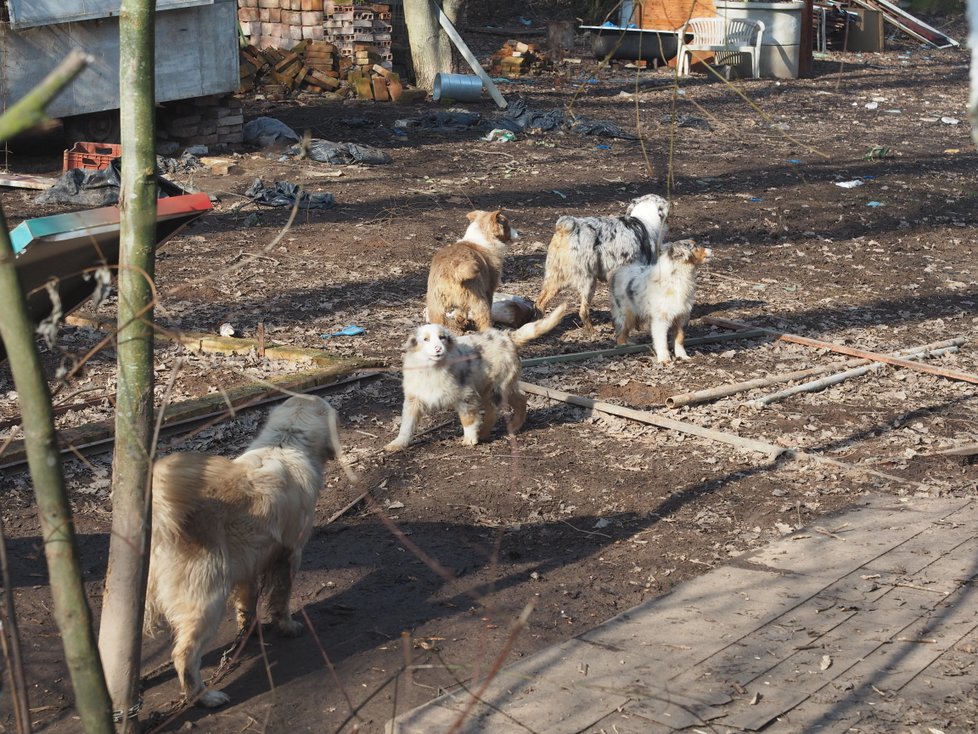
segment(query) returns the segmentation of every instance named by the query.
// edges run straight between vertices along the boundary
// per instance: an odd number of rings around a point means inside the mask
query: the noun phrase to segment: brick
[[[282,14],[282,10],[277,8],[268,9],[269,16],[268,20],[272,23],[279,23],[283,21]]]
[[[325,32],[322,26],[303,26],[302,28],[303,38],[311,40],[321,40],[325,38]]]
[[[375,76],[372,78],[373,96],[376,101],[387,101],[389,97],[385,78],[380,76]]]
[[[258,0],[258,8],[279,8],[279,0]]]
[[[238,9],[238,19],[243,22],[247,22],[260,20],[260,15],[261,9],[257,8],[243,7]]]
[[[312,11],[322,12],[324,7],[323,0],[301,0],[302,10],[307,12]]]
[[[259,20],[263,23],[268,23],[270,20],[270,10],[272,9],[266,8],[259,8]]]
[[[302,26],[288,26],[288,37],[295,41],[299,41],[303,39],[303,30]]]
[[[301,13],[301,25],[322,25],[324,17],[322,12],[309,11]]]

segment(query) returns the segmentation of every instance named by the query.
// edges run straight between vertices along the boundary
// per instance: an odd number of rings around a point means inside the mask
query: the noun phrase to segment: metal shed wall
[[[95,61],[47,108],[51,117],[62,117],[119,108],[119,26],[117,16],[103,19],[38,26],[16,31],[7,24],[0,24],[0,106],[3,110],[23,96],[73,48],[81,48],[93,56]],[[227,93],[237,89],[239,82],[236,0],[208,0],[210,4],[158,12],[156,30],[156,96],[158,102]]]

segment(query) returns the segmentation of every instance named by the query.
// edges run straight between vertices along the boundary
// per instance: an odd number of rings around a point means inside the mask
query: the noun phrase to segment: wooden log
[[[978,385],[978,375],[952,370],[866,350],[854,348],[763,327],[759,327],[738,321],[714,317],[705,317],[702,322],[728,329],[760,329],[780,340],[820,349],[824,349],[847,355],[868,359],[914,370],[925,373]]]

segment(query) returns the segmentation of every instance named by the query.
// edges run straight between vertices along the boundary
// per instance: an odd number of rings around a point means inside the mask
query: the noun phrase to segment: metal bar
[[[649,411],[643,411],[598,401],[558,390],[520,381],[520,387],[526,392],[546,397],[573,405],[627,418],[658,427],[694,435],[763,454],[773,460],[789,449],[766,442],[741,437],[734,434],[719,431],[665,417]]]
[[[633,354],[652,353],[652,344],[637,344],[598,350],[523,359],[521,364],[525,367],[543,364],[583,361],[599,358]],[[687,347],[726,341],[750,339],[766,336],[766,332],[761,330],[743,331],[722,333],[686,339],[684,343]]]
[[[872,360],[858,359],[841,364],[833,364],[769,376],[671,396],[666,399],[666,407],[675,408],[705,402],[749,390],[836,372],[841,368],[857,368],[861,365],[870,365]],[[893,356],[913,356],[928,351],[952,346],[957,347],[967,341],[962,337],[895,352]]]
[[[538,395],[570,404],[626,418],[647,424],[698,436],[764,454],[772,461],[783,455],[858,473],[866,474],[890,481],[898,482],[929,490],[928,486],[916,481],[843,462],[796,448],[792,448],[741,437],[737,435],[706,428],[697,425],[663,417],[649,411],[641,411],[598,401],[557,390],[520,381],[520,387],[526,392]]]
[[[796,385],[749,402],[746,404],[754,407],[761,408],[787,397],[804,392],[814,392],[842,382],[853,377],[857,377],[885,366],[880,362],[872,362],[870,364],[845,371],[836,373],[820,379]],[[928,350],[920,350],[904,355],[923,358],[931,356],[940,356],[944,354],[958,351],[958,345]]]
[[[825,349],[839,353],[911,369],[925,373],[978,385],[978,375],[948,369],[878,353],[805,337],[773,329],[769,329],[733,320],[714,317],[705,317],[702,321],[708,324],[736,330],[760,328],[770,335],[775,336],[780,340],[820,349]]]
[[[500,109],[506,109],[508,104],[493,81],[470,50],[438,3],[431,0],[437,10],[440,24],[474,72],[480,77],[490,95]]]

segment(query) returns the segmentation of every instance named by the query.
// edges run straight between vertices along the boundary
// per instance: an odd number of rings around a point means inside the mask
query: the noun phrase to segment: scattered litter
[[[194,171],[204,166],[198,155],[187,150],[183,154],[180,158],[176,158],[161,156],[157,156],[156,161],[158,170],[168,174],[174,174]]]
[[[279,181],[272,186],[266,186],[261,178],[256,178],[244,194],[257,204],[269,206],[295,206],[297,201],[299,208],[304,209],[330,208],[335,205],[335,199],[331,193],[310,193],[302,191],[300,197],[300,187],[294,183]]]
[[[387,164],[392,160],[387,153],[371,146],[354,143],[338,143],[321,139],[311,139],[307,144],[303,142],[292,146],[285,151],[286,156],[304,156],[316,161],[325,163],[345,165],[356,163],[369,164]]]
[[[940,119],[941,122],[948,125],[958,125],[960,121],[955,118],[946,116],[942,116]]]
[[[563,193],[558,190],[551,190],[551,193],[555,194],[563,199],[567,199],[567,195]]]
[[[566,116],[562,108],[554,108],[545,112],[530,109],[524,99],[516,97],[509,100],[509,105],[505,113],[495,118],[491,123],[496,127],[507,129],[517,133],[530,129],[548,131],[564,129],[583,135],[596,135],[624,139],[637,139],[634,134],[626,132],[614,123],[594,120],[581,116]]]
[[[879,207],[883,206],[883,203],[878,201],[871,201],[867,203],[867,206],[872,207]]]
[[[49,188],[43,191],[34,198],[35,204],[70,204],[94,208],[114,205],[118,203],[121,183],[121,158],[114,158],[106,169],[86,169],[74,168],[67,171]],[[188,192],[176,184],[157,174],[158,198],[183,195]]]
[[[482,139],[489,142],[512,142],[516,140],[516,136],[512,131],[500,128],[495,128],[482,138]]]
[[[824,671],[830,668],[833,662],[831,656],[827,655],[822,655],[820,662],[820,670]]]
[[[220,325],[219,330],[219,334],[223,337],[235,337],[235,328],[229,323],[225,322]]]
[[[593,527],[596,529],[602,529],[607,527],[612,523],[608,519],[604,518],[599,518]]]
[[[365,333],[365,329],[362,327],[354,325],[348,325],[337,331],[332,333],[322,334],[322,338],[326,339],[337,336],[356,336]]]
[[[873,101],[865,104],[865,108],[869,110],[874,110],[878,108],[879,107],[879,103],[875,101]]]
[[[747,199],[750,202],[756,203],[764,201],[762,197],[751,197]]]
[[[864,160],[881,160],[891,156],[892,154],[891,150],[887,147],[883,146],[877,146],[872,148],[863,156]]]
[[[801,165],[804,161],[800,159],[792,158],[790,158],[786,160],[790,164],[797,165]]]
[[[612,146],[605,144],[599,144],[594,147],[599,150],[610,150]]]
[[[277,119],[263,116],[245,123],[243,130],[243,142],[263,148],[286,145],[299,142],[301,138],[294,130],[284,123]]]
[[[946,154],[952,155],[960,153],[960,149],[958,148],[949,148],[942,151]]]
[[[850,189],[863,185],[865,181],[861,179],[855,179],[846,181],[839,182],[835,182],[835,185],[843,188]]]
[[[902,114],[902,110],[898,109],[888,109],[884,111],[889,114]]]
[[[679,112],[674,115],[666,115],[660,118],[660,122],[664,124],[670,125],[674,123],[677,127],[701,129],[706,130],[713,130],[708,120],[686,112]]]

